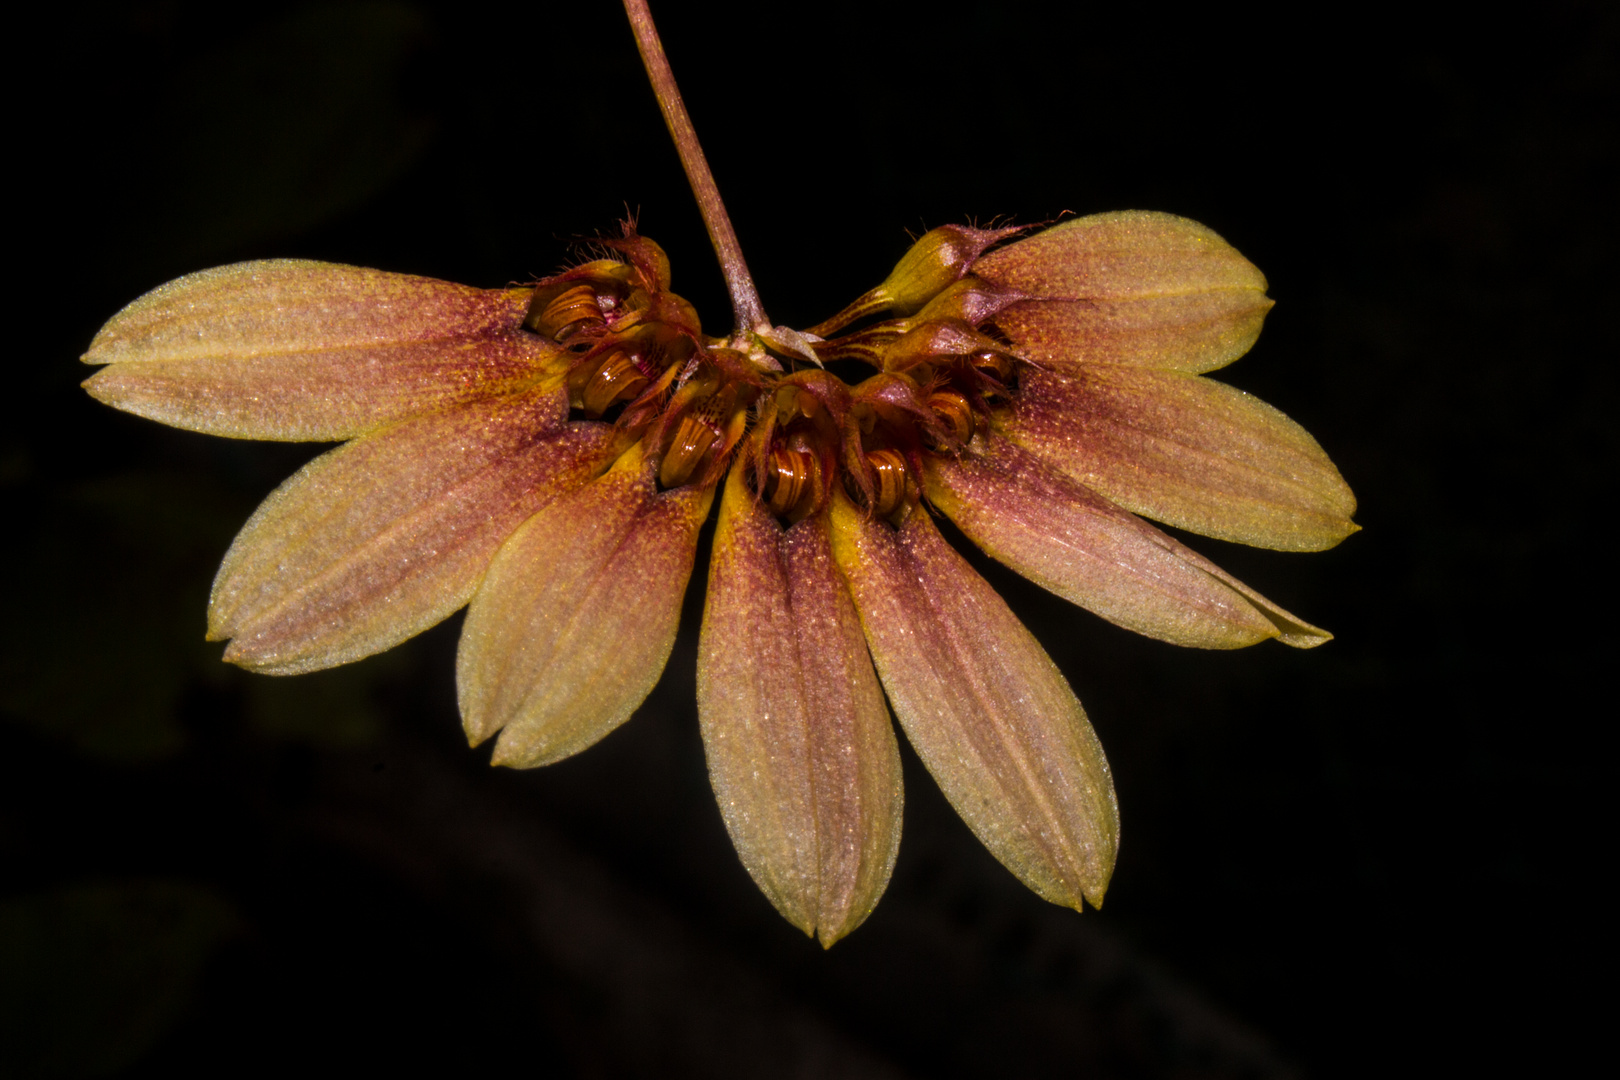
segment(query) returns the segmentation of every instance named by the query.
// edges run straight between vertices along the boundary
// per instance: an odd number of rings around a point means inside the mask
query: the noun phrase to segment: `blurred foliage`
[[[208,960],[239,925],[232,906],[210,889],[182,881],[139,880],[105,882],[60,888],[0,901],[0,1073],[17,1077],[98,1077],[112,1074],[147,1053],[184,1015]]]

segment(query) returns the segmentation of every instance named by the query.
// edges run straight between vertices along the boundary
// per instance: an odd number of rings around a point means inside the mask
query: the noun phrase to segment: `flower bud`
[[[899,337],[882,352],[882,368],[886,371],[905,371],[925,363],[937,363],[951,359],[971,357],[983,352],[1005,353],[1005,346],[959,320],[948,319],[920,323]]]
[[[883,283],[864,294],[832,318],[810,329],[810,333],[824,337],[861,319],[889,311],[903,316],[914,314],[964,276],[984,251],[997,242],[1022,230],[1018,227],[986,230],[954,225],[932,229],[913,244]]]
[[[991,320],[1002,311],[1013,304],[1028,297],[1019,291],[989,283],[972,274],[968,274],[939,293],[917,313],[917,321],[960,320],[975,326]]]
[[[902,315],[914,314],[936,296],[965,275],[978,257],[994,243],[1021,230],[1017,228],[986,230],[950,225],[931,230],[918,240],[900,261],[885,281],[868,295],[881,296],[890,310]]]

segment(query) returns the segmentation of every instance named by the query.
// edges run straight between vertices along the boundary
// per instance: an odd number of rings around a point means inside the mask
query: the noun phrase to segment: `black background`
[[[1360,497],[1362,532],[1327,554],[1290,556],[1192,538],[1193,547],[1338,638],[1319,650],[1196,654],[1131,636],[978,559],[1069,677],[1109,750],[1123,810],[1123,849],[1105,910],[1081,916],[1043,904],[983,852],[906,749],[906,836],[889,893],[866,925],[826,954],[778,918],[735,860],[707,787],[692,692],[701,568],[666,677],[635,719],[588,753],[537,773],[493,770],[460,739],[451,672],[459,616],[389,654],[332,672],[279,681],[226,668],[200,637],[212,569],[254,504],[320,447],[230,442],[167,429],[102,408],[78,390],[79,356],[102,321],[149,287],[207,265],[276,255],[328,259],[493,286],[555,271],[575,238],[611,229],[628,207],[673,257],[677,286],[721,332],[727,305],[711,253],[616,4],[584,0],[564,6],[78,4],[13,37],[12,278],[0,466],[6,509],[0,667],[0,1049],[24,1075],[284,1071],[316,1060],[359,1067],[520,1068],[523,1075],[1220,1077],[1558,1070],[1598,1038],[1607,958],[1597,871],[1614,845],[1597,820],[1613,645],[1612,540],[1599,521],[1615,471],[1616,15],[1607,4],[1541,4],[1492,22],[1361,6],[1294,14],[1000,1],[945,18],[936,3],[660,4],[666,45],[772,318],[810,325],[883,276],[915,233],[937,224],[1137,208],[1176,211],[1212,226],[1266,271],[1277,303],[1257,349],[1219,377],[1284,409],[1320,439]]]

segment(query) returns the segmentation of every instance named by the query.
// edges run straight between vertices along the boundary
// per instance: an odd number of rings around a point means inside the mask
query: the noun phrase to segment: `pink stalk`
[[[701,211],[719,261],[733,307],[736,332],[771,328],[734,230],[688,114],[645,0],[623,0],[644,65]]]

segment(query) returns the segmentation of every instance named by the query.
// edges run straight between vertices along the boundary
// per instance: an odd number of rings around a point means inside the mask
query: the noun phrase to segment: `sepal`
[[[493,763],[527,768],[552,763],[589,747],[631,716],[657,682],[673,645],[682,601],[693,563],[698,532],[711,504],[712,487],[656,488],[656,460],[644,458],[638,443],[603,476],[552,502],[529,519],[499,550],[470,605],[458,651],[457,686],[465,732],[474,746],[499,732]]]
[[[834,556],[850,588],[876,666],[902,728],[948,799],[989,851],[1041,897],[1065,906],[1100,905],[1113,867],[1120,834],[1117,803],[1103,750],[1070,687],[1044,651],[996,593],[940,536],[925,510],[915,506],[898,528],[864,514],[837,490],[830,508]]]
[[[786,919],[829,946],[864,921],[881,896],[892,871],[900,837],[902,788],[896,740],[854,607],[832,557],[826,514],[814,514],[784,529],[750,491],[741,467],[727,481],[716,531],[698,659],[697,698],[710,778],[729,833],[749,874]]]
[[[224,266],[178,278],[133,301],[100,330],[82,360],[105,367],[83,385],[98,401],[176,427],[236,438],[295,441],[334,441],[353,437],[408,417],[507,391],[533,381],[558,361],[558,348],[520,328],[532,289],[484,290],[416,276],[304,260],[272,260]]]
[[[1191,220],[1161,213],[1131,211],[1085,216],[1053,227],[985,255],[972,266],[973,274],[991,285],[1026,296],[993,315],[994,324],[1034,363],[1064,372],[1083,364],[1128,364],[1193,372],[1210,371],[1232,362],[1252,347],[1272,302],[1265,296],[1266,282],[1261,272],[1213,231]]]

